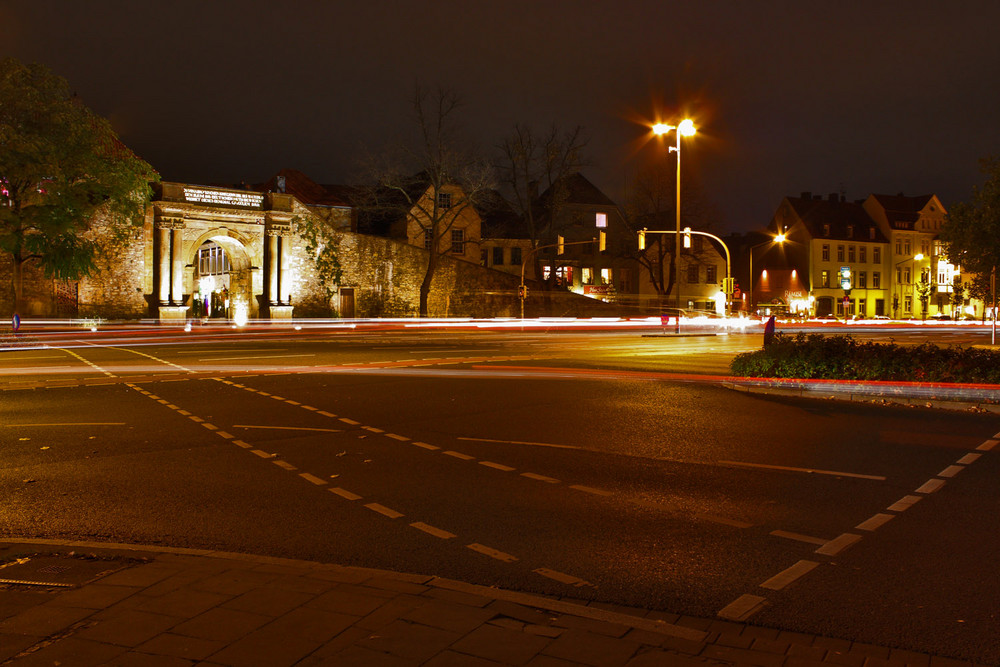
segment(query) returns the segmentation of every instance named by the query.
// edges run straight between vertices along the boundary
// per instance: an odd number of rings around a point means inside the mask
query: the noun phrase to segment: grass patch
[[[828,336],[800,333],[794,336],[776,333],[771,344],[760,350],[737,355],[731,363],[731,374],[742,377],[757,377],[854,380],[1000,384],[1000,352],[970,347],[940,347],[931,343],[925,343],[918,346],[902,346],[894,343],[860,342],[847,335]]]

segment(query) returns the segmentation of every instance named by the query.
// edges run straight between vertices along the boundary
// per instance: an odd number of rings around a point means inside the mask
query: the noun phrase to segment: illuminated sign
[[[244,191],[234,191],[214,190],[198,188],[190,188],[184,187],[184,200],[191,203],[258,208],[262,209],[264,194]]]

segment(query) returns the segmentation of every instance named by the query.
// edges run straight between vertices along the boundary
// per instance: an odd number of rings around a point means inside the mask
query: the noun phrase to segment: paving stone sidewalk
[[[348,666],[459,666],[522,665],[552,667],[575,665],[647,667],[652,666],[756,665],[763,667],[874,666],[968,667],[972,664],[898,650],[728,622],[524,594],[428,576],[221,552],[61,541],[0,539],[0,665],[88,665]]]

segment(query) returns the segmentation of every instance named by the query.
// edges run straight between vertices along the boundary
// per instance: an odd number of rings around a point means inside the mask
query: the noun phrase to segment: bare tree
[[[565,202],[567,193],[558,191],[560,185],[572,174],[589,164],[583,154],[589,140],[581,125],[563,131],[554,124],[541,133],[525,125],[515,124],[510,135],[499,144],[500,158],[498,164],[500,180],[517,213],[525,222],[532,248],[538,248],[553,222],[558,218],[559,209]],[[539,199],[539,191],[555,189],[543,205]],[[535,253],[535,276],[539,275],[538,264],[539,256]]]
[[[412,100],[413,120],[417,138],[385,151],[380,157],[370,159],[368,169],[372,184],[369,200],[371,206],[383,215],[396,216],[417,224],[428,241],[428,255],[424,276],[420,286],[419,313],[422,318],[428,316],[428,298],[441,255],[450,252],[450,244],[444,241],[459,220],[473,209],[493,188],[493,168],[488,162],[478,157],[469,145],[462,139],[458,120],[463,101],[454,91],[439,87],[431,93],[417,85]],[[479,239],[465,239],[474,243]]]

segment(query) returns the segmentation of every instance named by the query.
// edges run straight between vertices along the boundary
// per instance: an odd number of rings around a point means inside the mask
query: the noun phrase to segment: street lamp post
[[[662,136],[674,129],[676,137],[676,147],[670,147],[668,152],[676,152],[676,200],[675,204],[676,230],[674,264],[674,281],[677,291],[675,297],[676,318],[675,323],[675,333],[679,333],[680,301],[680,285],[679,274],[680,270],[681,230],[681,214],[680,210],[681,198],[681,136],[693,136],[696,132],[696,127],[691,119],[684,119],[676,126],[660,123],[655,124],[652,129],[655,135]]]
[[[779,233],[771,239],[755,245],[751,246],[749,253],[749,280],[750,302],[750,313],[754,312],[754,283],[753,279],[754,275],[753,268],[753,251],[756,249],[765,245],[776,243],[781,244],[785,241],[786,237],[785,233]]]
[[[901,264],[912,261],[920,261],[924,259],[924,256],[921,252],[911,257],[895,263],[894,272]],[[898,299],[895,294],[895,289],[894,291],[894,301],[893,305],[894,319],[897,319],[896,315],[898,312]],[[901,281],[896,281],[895,287],[898,288]]]

